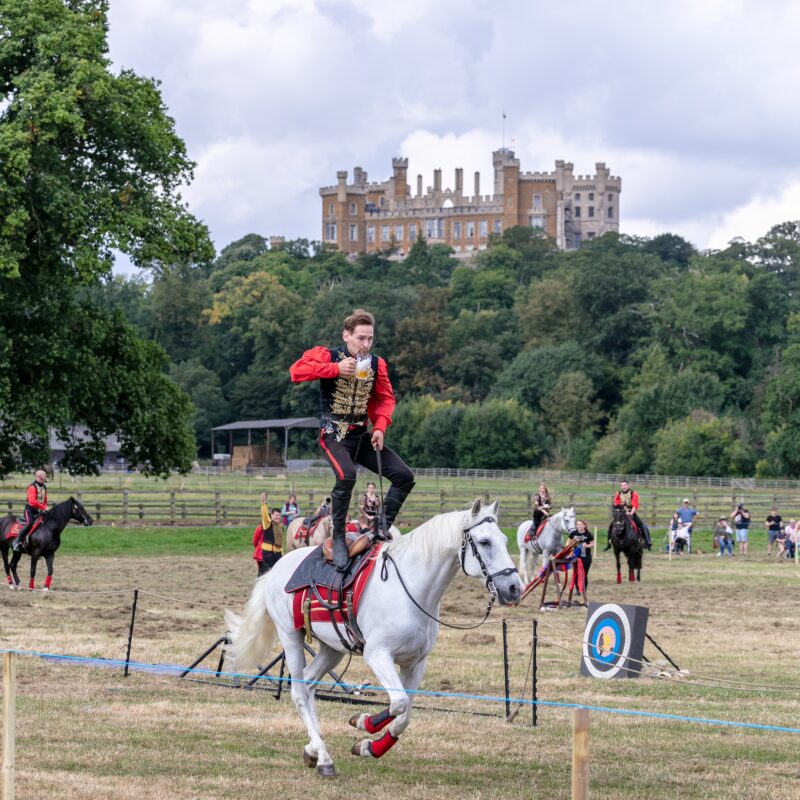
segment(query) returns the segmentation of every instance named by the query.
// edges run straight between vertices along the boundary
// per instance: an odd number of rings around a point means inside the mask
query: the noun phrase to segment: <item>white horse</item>
[[[517,603],[522,586],[507,548],[507,541],[497,522],[499,500],[484,508],[478,498],[470,510],[438,515],[407,535],[384,545],[378,557],[383,562],[372,571],[359,603],[357,623],[364,639],[363,658],[389,695],[390,707],[375,715],[355,714],[349,724],[368,733],[376,733],[388,725],[388,731],[378,739],[365,738],[353,744],[352,754],[379,758],[393,745],[409,724],[412,699],[406,690],[416,690],[422,681],[428,658],[438,635],[441,598],[459,570],[485,581],[488,589],[504,606]],[[313,624],[319,650],[312,662],[306,667],[303,640],[305,631],[295,629],[293,617],[293,596],[283,591],[288,579],[312,550],[303,547],[284,556],[271,571],[257,581],[242,618],[229,611],[225,614],[237,671],[249,674],[270,654],[276,632],[282,643],[291,679],[291,695],[311,737],[303,752],[304,762],[325,777],[337,774],[331,757],[322,738],[315,705],[315,684],[342,659],[345,649],[330,622]]]
[[[533,520],[527,520],[520,524],[517,531],[517,541],[519,549],[519,572],[523,583],[528,584],[534,575],[534,567],[537,554],[542,556],[542,566],[546,565],[548,561],[562,549],[564,545],[562,537],[564,533],[568,535],[576,530],[576,516],[574,507],[568,507],[549,517],[540,535],[536,538],[526,542],[524,537],[531,527]]]

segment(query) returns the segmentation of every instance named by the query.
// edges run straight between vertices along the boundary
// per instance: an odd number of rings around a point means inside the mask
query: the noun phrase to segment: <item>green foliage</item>
[[[530,412],[514,400],[490,400],[485,403],[468,407],[462,420],[456,445],[456,453],[461,468],[504,469],[531,466],[543,450],[543,436]]]
[[[170,351],[189,356],[199,310],[207,301],[182,288],[187,269],[214,258],[208,231],[189,213],[177,190],[191,179],[193,165],[160,96],[157,82],[125,70],[113,75],[107,53],[107,3],[98,0],[5,0],[0,15],[0,338],[0,473],[44,461],[48,429],[54,429],[67,440],[67,466],[74,472],[95,471],[104,436],[117,432],[125,458],[160,476],[173,468],[188,469],[195,454],[189,398],[165,375],[167,358],[159,346],[142,341],[118,309],[123,308],[141,333],[158,333]],[[116,248],[166,283],[156,289],[107,280]],[[153,315],[149,304],[178,273],[182,278],[176,294],[193,313],[190,319]]]

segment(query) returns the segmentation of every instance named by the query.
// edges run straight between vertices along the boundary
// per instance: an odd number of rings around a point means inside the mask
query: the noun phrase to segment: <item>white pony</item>
[[[490,592],[505,606],[517,603],[522,586],[507,548],[507,541],[497,522],[499,500],[484,508],[478,498],[470,510],[440,514],[410,533],[384,545],[358,605],[357,624],[364,639],[363,658],[389,696],[389,707],[376,715],[356,714],[349,723],[360,730],[376,733],[388,725],[388,731],[378,739],[365,738],[353,744],[352,753],[359,756],[381,757],[397,740],[409,724],[412,698],[405,690],[416,690],[422,681],[428,657],[437,639],[441,598],[460,568],[468,575],[485,581]],[[345,649],[330,622],[315,623],[313,630],[320,650],[307,667],[303,643],[304,631],[295,629],[293,615],[293,596],[283,590],[298,565],[314,551],[306,547],[286,554],[271,571],[257,581],[242,618],[228,611],[225,615],[237,671],[250,674],[270,655],[276,632],[282,643],[291,679],[291,695],[311,737],[303,752],[304,763],[326,777],[336,775],[332,758],[322,738],[315,705],[315,684],[342,659]]]
[[[542,555],[542,567],[555,555],[560,552],[564,545],[562,537],[564,533],[568,535],[576,530],[576,515],[574,507],[568,507],[549,517],[540,535],[536,538],[526,542],[525,536],[531,527],[533,520],[527,520],[520,524],[517,531],[517,541],[519,549],[519,572],[523,583],[527,585],[534,575],[534,567],[537,555]]]

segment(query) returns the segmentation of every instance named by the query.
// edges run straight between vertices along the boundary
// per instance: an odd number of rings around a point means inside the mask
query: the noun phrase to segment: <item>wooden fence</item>
[[[73,493],[99,524],[135,526],[150,525],[254,525],[261,518],[258,502],[251,492],[218,489],[148,490],[87,489]],[[738,502],[745,502],[751,512],[753,530],[763,529],[763,522],[774,504],[785,519],[800,515],[800,493],[750,495],[695,492],[685,493],[699,513],[696,529],[711,529],[720,516],[728,517]],[[495,498],[495,491],[479,491],[474,487],[465,486],[430,491],[417,488],[407,499],[398,522],[401,527],[413,526],[439,513],[468,507],[479,493],[487,503]],[[601,527],[609,523],[611,493],[606,487],[602,491],[584,489],[558,493],[557,506],[575,506],[579,518]],[[675,493],[668,497],[655,491],[641,490],[640,494],[640,515],[653,529],[664,529],[679,502]],[[501,493],[502,524],[512,527],[531,517],[532,494],[506,486]],[[302,513],[311,513],[330,492],[330,488],[322,483],[319,487],[297,492]],[[12,493],[0,490],[0,507],[21,515],[24,505],[19,492]],[[359,492],[354,492],[352,513],[356,514]]]

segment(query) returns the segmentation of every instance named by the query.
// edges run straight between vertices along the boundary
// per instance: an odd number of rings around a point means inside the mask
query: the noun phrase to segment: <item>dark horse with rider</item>
[[[12,513],[0,520],[0,552],[9,587],[18,589],[20,582],[16,567],[24,553],[31,558],[29,589],[34,589],[37,563],[43,557],[47,565],[47,576],[44,589],[49,590],[52,580],[54,556],[61,542],[61,534],[71,520],[87,526],[93,525],[93,520],[79,501],[72,497],[48,509],[48,501],[46,483],[47,477],[43,469],[35,472],[35,481],[28,486],[24,516],[18,520]]]
[[[616,560],[617,574],[616,581],[621,584],[620,552],[624,553],[628,562],[629,574],[629,581],[641,580],[641,572],[644,549],[652,549],[649,529],[638,516],[639,501],[638,493],[630,487],[627,481],[621,481],[619,490],[612,501],[612,512],[613,518],[608,531],[609,543],[606,549],[613,548]]]

